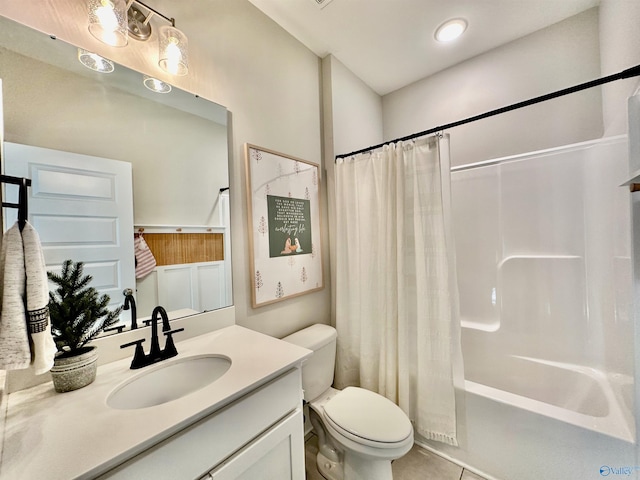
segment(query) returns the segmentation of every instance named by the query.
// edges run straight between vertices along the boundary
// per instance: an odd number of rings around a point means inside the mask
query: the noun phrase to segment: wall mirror
[[[139,321],[149,316],[154,306],[163,305],[173,318],[232,305],[229,225],[227,112],[224,107],[175,88],[167,93],[155,93],[144,87],[144,75],[116,64],[112,73],[96,73],[79,63],[79,48],[0,16],[0,72],[4,117],[3,174],[31,177],[29,220],[40,233],[48,268],[58,268],[66,258],[85,261],[85,270],[95,278],[93,286],[110,295],[113,305],[123,304],[123,288],[134,288]],[[112,196],[119,196],[122,188],[106,165],[123,165],[130,170],[131,201],[121,216],[100,211]],[[144,278],[130,277],[135,269],[133,249],[139,233],[152,250],[158,267]],[[97,246],[107,251],[97,261],[86,255],[90,249]],[[12,225],[16,212],[4,208],[4,229]],[[5,185],[4,201],[14,201],[18,190]],[[84,211],[88,204],[98,208],[97,214]],[[123,324],[128,322],[128,312],[123,312]],[[115,245],[126,251],[108,248]]]

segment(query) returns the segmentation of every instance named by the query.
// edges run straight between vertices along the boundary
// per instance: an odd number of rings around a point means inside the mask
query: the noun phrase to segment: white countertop
[[[130,370],[131,357],[99,367],[95,382],[81,389],[61,394],[55,392],[51,382],[10,394],[7,403],[0,479],[45,479],[49,480],[88,479],[103,473],[228,404],[299,364],[311,351],[239,326],[233,325],[177,344],[179,356],[139,370]],[[134,410],[115,410],[106,405],[106,398],[115,387],[127,379],[177,359],[200,354],[217,354],[229,357],[232,361],[231,367],[222,377],[211,384],[185,397],[157,406]]]

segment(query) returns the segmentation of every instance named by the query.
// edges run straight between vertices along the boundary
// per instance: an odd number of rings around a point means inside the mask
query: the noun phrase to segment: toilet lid
[[[365,389],[354,387],[347,387],[328,401],[324,406],[324,411],[329,420],[338,428],[358,437],[377,442],[388,443],[402,442],[412,433],[412,426],[407,416],[398,406],[383,396]]]

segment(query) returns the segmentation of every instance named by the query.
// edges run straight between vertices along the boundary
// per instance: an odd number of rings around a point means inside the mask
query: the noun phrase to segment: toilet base
[[[348,452],[345,452],[345,457],[343,466],[344,472],[344,480],[393,480],[391,464],[391,460],[377,460]]]
[[[345,462],[340,464],[327,458],[326,456],[319,452],[316,457],[317,467],[320,474],[327,480],[393,480],[391,461],[387,460],[381,460],[377,461],[360,456],[345,454]]]
[[[323,477],[328,480],[344,480],[343,470],[341,465],[338,462],[332,461],[323,454],[324,453],[319,452],[316,457],[317,467],[318,470]]]

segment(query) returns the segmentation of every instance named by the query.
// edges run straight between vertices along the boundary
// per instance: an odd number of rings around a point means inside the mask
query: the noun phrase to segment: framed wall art
[[[250,236],[250,263],[252,283],[252,304],[254,308],[322,289],[324,285],[321,251],[320,204],[320,173],[318,165],[296,158],[249,144],[245,144],[245,158],[247,171],[248,221]]]

